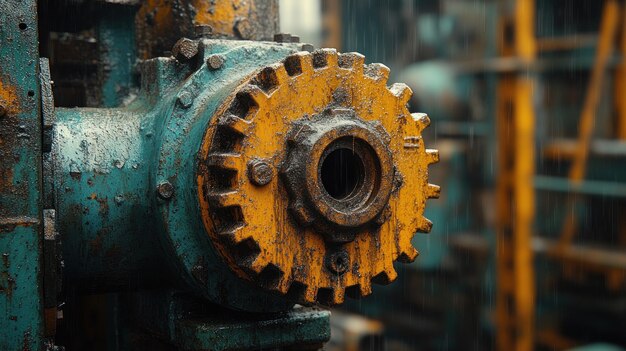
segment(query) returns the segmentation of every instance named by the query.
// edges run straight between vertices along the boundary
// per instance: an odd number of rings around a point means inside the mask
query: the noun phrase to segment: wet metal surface
[[[0,72],[0,185],[0,312],[0,350],[39,350],[43,339],[43,311],[41,278],[42,230],[41,212],[42,208],[41,169],[41,136],[39,66],[37,43],[36,1],[2,1],[0,7]]]

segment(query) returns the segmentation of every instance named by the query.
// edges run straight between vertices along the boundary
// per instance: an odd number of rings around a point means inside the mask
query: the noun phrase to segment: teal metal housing
[[[298,50],[296,45],[288,44],[235,41],[203,40],[200,44],[200,52],[193,62],[182,63],[172,58],[158,58],[146,61],[142,67],[141,93],[128,107],[107,109],[91,108],[57,109],[53,140],[54,184],[58,226],[62,241],[66,280],[83,289],[97,291],[112,289],[162,286],[170,284],[190,286],[213,302],[236,309],[248,311],[282,311],[291,308],[293,301],[274,295],[238,278],[217,255],[202,225],[197,195],[196,177],[198,165],[196,158],[202,138],[214,113],[237,86],[254,72],[264,66],[279,61]],[[207,67],[206,58],[217,53],[224,58],[224,64],[218,70]],[[167,187],[167,195],[156,190],[161,187]]]

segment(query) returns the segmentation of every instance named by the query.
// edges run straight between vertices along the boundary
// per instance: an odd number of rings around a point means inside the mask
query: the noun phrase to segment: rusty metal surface
[[[173,45],[182,37],[194,38],[197,34],[195,29],[196,25],[204,25],[203,36],[207,38],[221,38],[255,40],[270,40],[278,30],[278,0],[232,0],[220,1],[198,0],[187,1],[179,0],[148,0],[143,3],[139,9],[136,18],[137,45],[138,55],[141,59],[146,59],[161,56],[170,51]]]
[[[428,232],[433,224],[423,216],[426,199],[439,196],[439,187],[428,183],[428,165],[438,161],[438,152],[425,148],[421,133],[430,122],[426,114],[409,114],[406,105],[412,93],[406,85],[398,84],[387,87],[388,68],[379,64],[365,65],[363,56],[355,53],[339,54],[334,50],[324,49],[312,53],[299,52],[263,69],[235,91],[212,120],[202,145],[199,158],[198,193],[205,228],[218,251],[240,277],[305,303],[317,302],[335,304],[343,302],[346,294],[357,297],[371,294],[371,282],[388,284],[397,277],[393,261],[413,261],[419,253],[410,243],[415,231]],[[354,157],[354,165],[340,160],[330,170],[354,171],[352,188],[344,193],[333,191],[333,183],[344,182],[340,173],[325,182],[325,164],[336,151],[345,151],[344,158]],[[264,163],[266,179],[259,181],[251,171],[260,162]]]
[[[0,95],[0,173],[0,312],[0,350],[39,350],[43,340],[43,313],[41,275],[42,231],[41,164],[41,130],[39,68],[37,41],[36,1],[1,1],[0,7]]]

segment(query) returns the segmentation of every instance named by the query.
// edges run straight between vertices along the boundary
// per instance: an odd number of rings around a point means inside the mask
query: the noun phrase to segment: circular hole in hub
[[[345,200],[350,198],[353,194],[357,193],[359,189],[363,184],[365,173],[363,162],[359,156],[351,149],[342,147],[334,150],[327,155],[322,163],[320,173],[322,185],[327,193],[333,198],[337,200]]]

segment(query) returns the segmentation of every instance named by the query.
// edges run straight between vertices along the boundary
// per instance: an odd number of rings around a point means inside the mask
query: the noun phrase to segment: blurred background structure
[[[417,234],[414,242],[421,254],[411,266],[398,266],[398,284],[378,288],[370,298],[352,302],[332,314],[333,335],[328,349],[365,350],[621,350],[626,348],[626,94],[626,5],[623,1],[475,0],[391,0],[385,1],[329,0],[282,0],[281,30],[301,34],[306,42],[363,53],[369,62],[383,62],[391,67],[392,80],[407,82],[415,93],[410,110],[429,113],[433,127],[426,136],[441,153],[442,162],[433,168],[432,178],[442,186],[442,197],[428,206],[426,215],[436,223],[430,235]],[[320,23],[315,31],[310,25]]]

